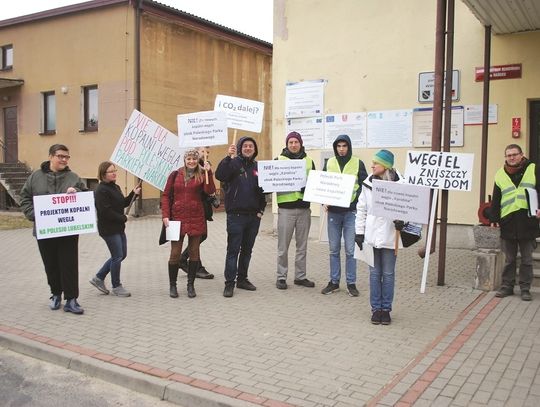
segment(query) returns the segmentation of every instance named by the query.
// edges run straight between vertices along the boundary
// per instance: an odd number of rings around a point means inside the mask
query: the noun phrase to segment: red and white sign
[[[512,118],[512,132],[521,131],[521,118],[519,117],[516,117]]]
[[[491,80],[522,78],[522,64],[510,64],[508,65],[498,65],[490,67],[490,80]],[[484,77],[484,67],[475,67],[475,81],[478,82],[483,81]]]

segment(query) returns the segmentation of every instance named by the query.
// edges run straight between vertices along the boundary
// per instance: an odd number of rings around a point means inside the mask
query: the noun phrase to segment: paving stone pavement
[[[49,291],[36,243],[29,229],[0,231],[1,284],[0,289],[0,345],[52,361],[188,406],[353,407],[364,405],[433,405],[442,406],[497,405],[540,406],[540,295],[533,289],[533,302],[522,302],[518,296],[502,299],[472,289],[476,261],[472,250],[447,249],[446,286],[436,286],[437,254],[431,256],[426,294],[418,293],[423,262],[416,254],[417,246],[402,250],[398,256],[395,300],[391,326],[373,326],[370,321],[367,265],[358,264],[359,298],[349,297],[344,289],[327,297],[319,293],[328,281],[328,244],[318,242],[318,218],[314,218],[308,251],[308,277],[316,282],[315,289],[293,286],[293,270],[289,276],[289,290],[275,289],[277,239],[272,230],[272,215],[265,215],[254,250],[248,278],[259,288],[255,293],[237,289],[233,298],[223,298],[223,270],[226,242],[225,213],[217,213],[209,226],[209,239],[200,247],[204,265],[217,276],[214,280],[196,280],[197,298],[189,299],[186,294],[186,274],[179,272],[179,299],[169,299],[167,265],[169,245],[157,246],[161,220],[157,217],[131,218],[127,225],[128,255],[122,266],[122,283],[133,295],[129,298],[102,295],[87,282],[107,258],[107,247],[97,234],[81,235],[79,247],[80,298],[86,314],[79,316],[47,309]],[[290,244],[290,265],[294,265],[294,243]]]

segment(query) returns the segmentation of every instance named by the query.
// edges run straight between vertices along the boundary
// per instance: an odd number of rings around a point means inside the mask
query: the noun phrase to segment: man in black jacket
[[[529,214],[529,202],[526,195],[528,193],[536,195],[537,201],[540,188],[540,174],[537,166],[524,157],[521,147],[512,143],[505,148],[505,165],[496,173],[493,191],[493,201],[488,214],[491,222],[500,225],[501,241],[501,249],[505,255],[505,262],[503,270],[501,288],[496,292],[496,297],[505,297],[513,294],[516,277],[516,262],[518,247],[521,255],[521,261],[519,269],[519,282],[522,300],[527,301],[531,300],[530,288],[533,276],[533,259],[532,254],[536,246],[536,239],[540,234],[539,222],[540,210],[536,209],[536,213],[531,216]]]

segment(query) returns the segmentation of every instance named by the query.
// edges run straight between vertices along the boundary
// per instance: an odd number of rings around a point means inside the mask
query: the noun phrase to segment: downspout
[[[491,26],[485,26],[484,58],[483,96],[482,125],[481,159],[480,191],[479,204],[481,205],[485,202],[486,194],[486,179],[488,135],[489,115],[489,104],[490,82],[490,60],[491,38]]]
[[[141,51],[140,47],[141,41],[140,42],[141,10],[142,0],[135,0],[135,44],[135,109],[141,112]],[[140,195],[136,202],[135,211],[135,216],[138,217],[143,214],[142,206],[143,194],[142,188]],[[139,184],[142,180],[138,177],[138,182]]]

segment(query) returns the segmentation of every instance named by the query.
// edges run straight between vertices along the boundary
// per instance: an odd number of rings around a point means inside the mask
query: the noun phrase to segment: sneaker
[[[232,283],[225,283],[225,287],[224,289],[223,296],[228,298],[233,297],[234,289],[234,282],[230,282]]]
[[[287,280],[282,279],[278,279],[276,283],[276,287],[281,290],[284,290],[288,288],[286,281]]]
[[[100,291],[105,294],[107,295],[109,294],[109,290],[106,287],[104,281],[95,276],[89,281],[89,282]]]
[[[130,297],[131,295],[131,293],[127,290],[120,284],[119,286],[113,288],[112,291],[113,294],[120,297]]]
[[[52,310],[57,310],[60,308],[61,304],[61,295],[52,295],[50,298],[49,308]]]
[[[513,295],[514,294],[513,290],[513,287],[509,287],[503,286],[496,292],[495,297],[502,298]]]
[[[389,325],[391,322],[390,311],[383,311],[385,310],[381,311],[381,324],[384,325]]]
[[[381,324],[381,316],[382,312],[381,310],[377,310],[372,313],[371,322],[373,324],[377,325]]]
[[[75,314],[82,314],[84,313],[84,309],[80,307],[80,306],[76,300],[77,299],[69,299],[71,300],[67,300],[65,305],[64,306],[64,311],[67,312],[71,312]]]
[[[204,266],[202,266],[197,270],[196,274],[196,278],[203,279],[213,279],[214,277],[214,275],[210,273],[206,270]]]
[[[306,278],[304,279],[295,279],[294,282],[295,285],[299,285],[305,287],[311,287],[309,288],[315,287],[315,283]]]
[[[348,295],[352,297],[357,297],[359,296],[359,292],[357,289],[355,284],[347,284],[347,287]]]
[[[522,289],[521,292],[521,299],[524,301],[531,301],[532,299],[532,297],[530,291],[527,289]]]
[[[255,291],[256,289],[256,287],[247,279],[243,279],[245,280],[238,280],[236,283],[236,287],[240,289],[244,289],[250,291]]]
[[[339,290],[339,284],[335,284],[330,281],[326,287],[320,292],[325,295],[326,295],[330,294]]]

